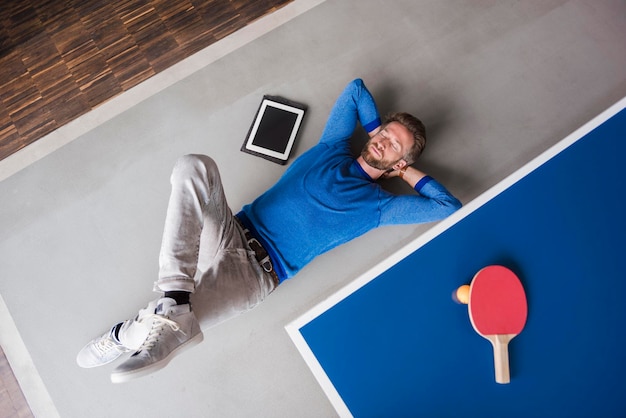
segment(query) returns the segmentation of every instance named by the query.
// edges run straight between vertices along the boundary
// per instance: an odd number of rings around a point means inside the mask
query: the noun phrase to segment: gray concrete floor
[[[3,321],[2,338],[29,351],[20,361],[32,360],[33,368],[23,364],[16,368],[32,374],[20,378],[30,386],[24,393],[34,404],[47,396],[32,412],[44,417],[57,411],[61,417],[217,416],[222,417],[330,417],[336,414],[284,330],[285,325],[429,229],[432,225],[382,228],[322,256],[281,287],[254,311],[206,331],[204,343],[174,360],[166,369],[149,377],[121,385],[110,384],[108,376],[114,365],[86,371],[75,366],[74,357],[83,344],[118,320],[129,317],[156,295],[150,291],[157,272],[157,256],[169,189],[168,176],[175,158],[189,152],[211,154],[220,166],[230,204],[236,211],[274,182],[286,168],[238,151],[262,95],[276,93],[310,105],[295,156],[316,143],[331,105],[348,80],[362,76],[378,100],[381,111],[407,110],[421,117],[429,128],[430,142],[418,166],[448,186],[463,202],[468,202],[626,95],[626,1],[499,1],[327,0],[184,78],[160,90],[109,118],[92,118],[84,132],[63,146],[0,182],[0,293],[17,332]],[[45,388],[46,396],[33,392],[33,387]],[[0,341],[9,358],[6,341]]]

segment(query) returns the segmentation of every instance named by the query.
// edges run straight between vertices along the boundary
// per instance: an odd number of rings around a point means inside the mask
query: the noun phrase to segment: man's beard
[[[394,165],[400,161],[400,159],[394,162],[382,159],[378,159],[375,155],[370,152],[371,141],[368,141],[362,150],[361,155],[365,162],[372,167],[380,170],[385,171],[392,169]]]

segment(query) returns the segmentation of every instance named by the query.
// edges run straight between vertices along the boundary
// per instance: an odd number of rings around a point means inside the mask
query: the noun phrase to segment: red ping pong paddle
[[[510,270],[502,266],[492,265],[482,269],[476,274],[471,282],[468,307],[469,315],[472,325],[478,334],[489,340],[492,344],[494,352],[495,378],[497,383],[510,383],[508,352],[508,342],[520,333],[524,327],[527,317],[527,302],[523,286],[516,275]]]

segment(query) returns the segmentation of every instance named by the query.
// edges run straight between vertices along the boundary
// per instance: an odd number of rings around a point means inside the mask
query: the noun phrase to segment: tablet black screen
[[[298,115],[272,106],[267,106],[264,112],[252,143],[257,146],[281,153],[284,153],[288,144],[296,122]]]

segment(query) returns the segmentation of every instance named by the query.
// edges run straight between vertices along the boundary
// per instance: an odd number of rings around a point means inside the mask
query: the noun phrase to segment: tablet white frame
[[[245,147],[247,150],[281,160],[285,161],[288,159],[304,116],[305,110],[282,103],[276,101],[269,98],[264,98],[258,112],[251,130],[246,141]],[[259,127],[268,106],[272,107],[295,114],[297,117],[295,122],[292,128],[291,133],[284,152],[280,153],[269,149],[258,146],[253,144],[255,138]]]

